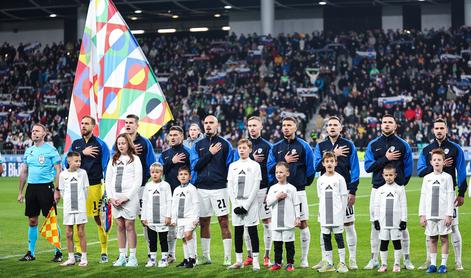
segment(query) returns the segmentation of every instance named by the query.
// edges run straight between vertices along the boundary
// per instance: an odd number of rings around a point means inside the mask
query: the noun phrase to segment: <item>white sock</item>
[[[396,265],[400,265],[400,260],[402,256],[402,249],[398,249],[400,250],[394,250],[394,264]]]
[[[246,245],[247,251],[249,257],[252,257],[252,247],[250,238],[247,227],[244,227],[244,240]]]
[[[119,248],[119,256],[122,257],[126,257],[126,252],[127,254],[126,249],[127,248]]]
[[[254,253],[252,254],[253,256],[253,263],[259,263],[259,253]]]
[[[129,248],[130,256],[131,257],[136,257],[136,248]]]
[[[82,252],[81,260],[87,260],[87,253],[86,252]]]
[[[68,259],[74,259],[74,253],[72,252],[73,253],[68,253]]]
[[[204,256],[208,259],[210,259],[210,238],[201,238],[201,247],[203,255]]]
[[[437,253],[430,253],[431,265],[435,265],[436,266]]]
[[[232,248],[232,239],[223,239],[224,255],[225,258],[231,258]]]
[[[430,261],[430,254],[429,243],[430,239],[429,236],[426,236],[425,244],[426,246],[426,261]]]
[[[310,232],[309,227],[304,228],[306,229],[301,229],[300,235],[301,241],[301,247],[302,251],[301,258],[301,262],[307,262],[308,252],[309,254],[310,236]]]
[[[356,257],[357,239],[357,235],[354,224],[353,224],[349,226],[344,226],[344,227],[346,234],[346,240],[348,248],[350,261],[351,260],[356,261]]]
[[[184,259],[188,260],[189,258],[188,250],[188,246],[186,242],[183,242],[183,247]]]
[[[406,229],[402,231],[402,240],[401,244],[403,253],[404,259],[405,260],[409,259],[410,250],[409,245],[410,247],[410,238],[408,229]]]
[[[458,225],[454,225],[453,227],[452,225],[452,232],[451,236],[452,242],[455,258],[455,263],[457,264],[461,264],[462,260],[461,261],[462,255],[462,237],[458,227]]]
[[[147,227],[145,226],[143,226],[143,232],[145,240],[145,242],[149,242]],[[150,248],[149,244],[145,245],[147,246],[147,254],[150,254]]]
[[[195,246],[194,246],[196,239],[194,238],[190,239],[192,240],[187,240],[187,247],[188,257],[194,259],[195,257]]]
[[[176,232],[175,227],[169,227],[168,235],[167,237],[169,249],[169,255],[173,257],[175,257],[176,241]]]
[[[338,249],[339,258],[340,262],[345,264],[345,252],[346,254],[345,248],[340,248],[342,249]]]
[[[197,229],[193,230],[193,232],[192,236],[194,240],[194,255],[196,259],[198,253],[197,251],[198,249],[197,244],[198,240],[197,242],[197,235],[196,230]]]
[[[270,257],[270,254],[272,242],[271,233],[270,224],[263,224],[264,230],[264,237],[265,255],[266,257]]]
[[[242,264],[243,260],[243,253],[236,253],[236,263]]]
[[[327,251],[323,252],[325,253],[325,258],[330,265],[333,265],[333,254],[332,249],[331,251]]]
[[[385,265],[387,266],[388,253],[387,249],[386,251],[380,251],[381,265]]]
[[[327,260],[326,258],[324,241],[322,232],[320,232],[320,246],[322,258],[322,260]]]
[[[445,265],[446,267],[447,262],[448,254],[441,254],[441,265]]]
[[[153,260],[157,259],[156,258],[156,252],[150,252],[150,258]]]
[[[372,258],[374,260],[378,260],[378,256],[379,238],[379,231],[376,230],[372,221],[371,224],[371,228],[370,239]]]
[[[168,257],[168,252],[162,252],[161,255],[162,257],[161,258],[166,260]]]

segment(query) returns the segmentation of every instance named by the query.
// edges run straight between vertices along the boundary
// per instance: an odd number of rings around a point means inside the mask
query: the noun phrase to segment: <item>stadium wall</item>
[[[43,45],[61,42],[64,42],[64,24],[63,20],[51,20],[45,21],[15,22],[13,23],[0,23],[0,42],[7,42],[12,45],[17,46],[21,43],[25,44],[30,43],[38,42]]]
[[[448,4],[441,4],[437,5],[421,5],[421,24],[422,30],[437,29],[445,28],[446,29],[450,28],[452,24],[451,13],[451,6]]]
[[[311,10],[281,11],[276,11],[275,14],[274,31],[276,36],[280,33],[288,34],[299,33],[311,33],[314,31],[321,31],[324,29],[323,14],[322,9],[309,9]],[[254,33],[261,34],[261,25],[260,12],[231,12],[229,15],[229,26],[231,27],[231,31],[238,35],[243,34],[250,34]]]

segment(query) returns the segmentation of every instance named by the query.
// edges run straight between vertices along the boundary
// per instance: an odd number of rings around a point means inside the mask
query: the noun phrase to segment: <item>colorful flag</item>
[[[61,249],[61,246],[59,232],[56,213],[54,207],[51,207],[51,208],[40,230],[41,235],[48,241],[52,244],[59,249]]]
[[[85,115],[90,115],[98,121],[94,133],[106,142],[110,148],[114,143],[115,139],[122,131],[127,114],[134,114],[140,117],[138,133],[148,138],[154,134],[164,125],[173,118],[170,108],[154,73],[136,40],[113,3],[109,0],[92,0],[90,2],[81,46],[70,105],[66,143],[65,150],[68,150],[73,141],[81,137],[80,130],[80,120]]]

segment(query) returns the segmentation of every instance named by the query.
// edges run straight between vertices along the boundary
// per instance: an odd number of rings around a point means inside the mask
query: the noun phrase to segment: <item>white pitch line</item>
[[[23,254],[14,254],[16,255],[12,255],[1,257],[0,256],[0,260],[17,257],[21,257],[25,255]],[[40,254],[45,253],[52,252],[56,249],[51,249],[47,250],[44,250],[35,252],[35,254]],[[87,246],[91,245],[95,245],[101,243],[98,241],[94,241],[96,242],[87,243]],[[108,239],[108,242],[115,241],[118,239],[116,238],[111,238],[113,239]],[[137,236],[142,236],[145,234],[137,234]]]

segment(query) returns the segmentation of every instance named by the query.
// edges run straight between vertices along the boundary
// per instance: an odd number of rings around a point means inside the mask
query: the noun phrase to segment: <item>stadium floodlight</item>
[[[131,33],[135,35],[138,35],[143,34],[146,32],[143,30],[131,30]]]
[[[197,27],[193,28],[190,28],[190,32],[205,32],[209,30],[207,27]]]
[[[224,8],[226,9],[230,9],[233,7],[230,5],[225,5]]]
[[[158,29],[158,33],[164,34],[165,33],[175,33],[176,31],[176,29]]]
[[[143,13],[142,12],[142,10],[135,10],[134,13],[139,14]]]
[[[180,17],[177,15],[172,15],[173,20],[174,19],[178,19]]]
[[[221,17],[221,14],[214,14],[214,17],[218,18]]]
[[[130,19],[134,21],[138,19],[138,17],[132,16],[134,17],[130,17]]]
[[[328,3],[325,1],[319,1],[318,4],[321,5],[325,5]]]
[[[54,18],[57,17],[57,14],[53,14],[55,13],[49,15],[50,18]]]
[[[230,26],[224,26],[223,25],[222,30],[227,31],[228,31],[230,30]]]

